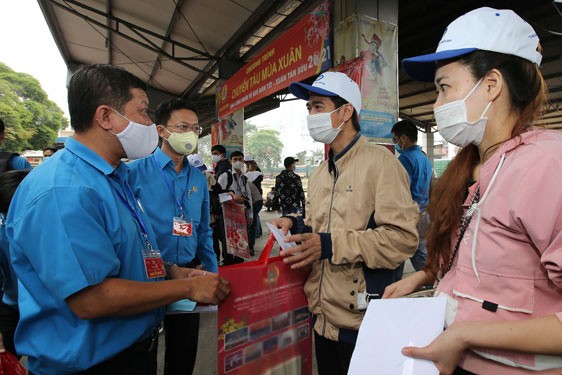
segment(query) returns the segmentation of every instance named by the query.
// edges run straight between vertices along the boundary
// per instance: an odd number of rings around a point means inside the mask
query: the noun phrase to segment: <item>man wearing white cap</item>
[[[403,262],[414,254],[418,243],[416,224],[419,216],[417,204],[411,198],[407,173],[396,158],[383,147],[370,143],[361,135],[358,117],[361,107],[361,95],[357,84],[343,73],[328,72],[320,75],[311,86],[295,82],[288,87],[292,94],[307,101],[309,113],[307,120],[309,132],[314,140],[330,145],[329,158],[318,167],[310,177],[305,222],[299,217],[283,217],[274,221],[279,228],[301,234],[290,236],[287,240],[302,243],[296,247],[280,252],[293,269],[312,268],[305,287],[310,310],[314,316],[315,345],[319,374],[347,374],[358,331],[369,299],[381,297],[386,286],[401,277]]]

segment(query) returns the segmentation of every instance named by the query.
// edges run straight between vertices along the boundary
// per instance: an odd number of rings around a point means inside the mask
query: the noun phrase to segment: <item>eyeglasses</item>
[[[202,127],[197,124],[190,125],[186,124],[180,124],[176,125],[171,125],[167,127],[177,129],[181,132],[193,132],[199,136],[202,132]]]

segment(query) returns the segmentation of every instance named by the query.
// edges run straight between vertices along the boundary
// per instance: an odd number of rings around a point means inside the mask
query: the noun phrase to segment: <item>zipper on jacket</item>
[[[328,229],[327,232],[331,234],[331,218],[335,188],[335,185],[337,181],[338,172],[334,161],[334,166],[336,170],[333,178],[333,182],[331,195],[331,199],[329,211]],[[322,262],[321,274],[319,292],[319,302],[322,310],[322,285],[326,259],[325,258]],[[326,323],[326,319],[324,315],[322,331],[322,336],[325,337]]]

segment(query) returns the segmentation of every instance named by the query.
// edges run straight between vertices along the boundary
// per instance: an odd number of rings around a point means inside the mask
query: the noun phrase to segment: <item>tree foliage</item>
[[[49,100],[37,79],[28,74],[15,72],[4,64],[0,62],[0,118],[5,122],[5,140],[2,148],[6,150],[20,152],[27,149],[41,149],[52,145],[56,139],[59,130],[66,128],[69,124],[63,112],[55,103]]]
[[[276,130],[264,129],[262,130],[258,130],[249,135],[247,147],[248,153],[252,155],[262,170],[271,171],[272,168],[276,168],[281,162],[281,157],[283,148],[283,144],[279,137],[280,133]]]

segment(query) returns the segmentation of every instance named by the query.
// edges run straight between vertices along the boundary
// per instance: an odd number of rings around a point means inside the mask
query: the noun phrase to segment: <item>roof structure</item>
[[[319,4],[321,0],[113,0],[38,0],[56,43],[69,70],[73,72],[80,64],[107,63],[122,66],[148,83],[152,106],[169,97],[181,97],[194,101],[199,107],[198,116],[207,133],[210,124],[216,120],[215,93],[218,82],[229,77],[276,38]],[[550,89],[551,101],[541,121],[545,125],[562,128],[562,4],[551,1],[467,1],[429,0],[415,1],[399,0],[399,58],[433,52],[446,25],[461,14],[480,6],[513,9],[529,22],[538,33],[544,50],[541,69]],[[433,123],[432,105],[436,97],[434,85],[414,82],[399,72],[400,117],[414,119],[422,130],[430,130]],[[284,96],[273,95],[245,108],[245,118],[276,108]]]

